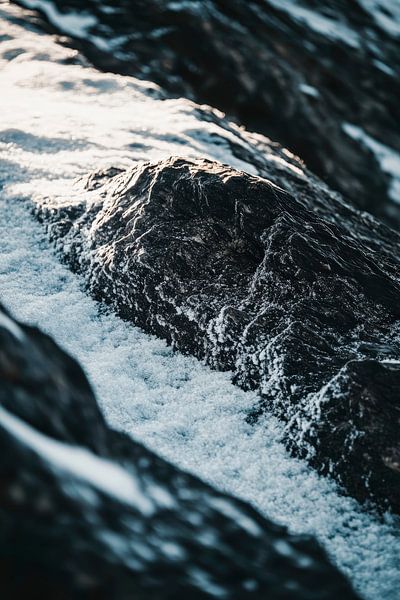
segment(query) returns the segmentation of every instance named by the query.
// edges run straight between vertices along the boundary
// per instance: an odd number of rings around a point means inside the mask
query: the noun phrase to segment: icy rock
[[[346,487],[355,490],[355,495],[362,498],[368,496],[368,489],[376,490],[388,500],[388,504],[397,508],[399,504],[398,490],[400,466],[399,427],[400,408],[398,398],[398,390],[400,374],[400,362],[384,361],[380,362],[369,359],[349,361],[340,371],[314,399],[314,403],[308,406],[308,413],[305,420],[308,427],[310,415],[323,411],[323,419],[316,419],[315,423],[308,428],[306,435],[308,439],[315,437],[316,457],[321,446],[332,457],[327,472],[340,473],[342,481]],[[366,465],[362,482],[352,474],[358,465]],[[354,469],[348,469],[345,464],[350,454]],[[318,464],[318,458],[312,458],[310,462]]]
[[[397,458],[400,429],[398,396],[399,370],[389,362],[400,359],[399,316],[399,285],[398,234],[366,215],[349,208],[340,198],[329,198],[316,180],[307,181],[314,194],[295,197],[268,181],[211,161],[172,158],[156,163],[144,163],[122,172],[92,174],[83,181],[81,205],[42,201],[35,211],[71,268],[82,273],[93,297],[111,304],[120,316],[165,339],[180,351],[191,353],[217,369],[232,370],[239,386],[260,390],[260,406],[249,418],[254,419],[266,411],[272,411],[287,423],[286,444],[296,455],[307,458],[320,472],[332,474],[358,500],[373,499],[383,506],[400,511],[400,477]],[[329,199],[323,218],[322,200]],[[340,394],[332,393],[340,385]]]
[[[398,0],[331,0],[322,4],[311,0],[245,0],[171,1],[147,0],[128,3],[124,1],[24,0],[23,5],[41,10],[60,31],[75,36],[76,44],[95,65],[103,69],[133,75],[156,82],[170,93],[210,104],[236,117],[252,130],[261,131],[299,155],[309,167],[336,189],[351,198],[356,205],[386,218],[394,225],[400,223],[399,192],[393,192],[392,180],[384,164],[367,143],[348,134],[342,126],[347,123],[358,128],[376,144],[383,144],[399,158],[400,85],[398,58],[400,51],[400,11]]]
[[[125,435],[111,430],[105,423],[89,385],[79,365],[39,330],[18,323],[0,306],[0,468],[1,472],[0,509],[1,526],[0,541],[1,572],[0,587],[2,596],[9,598],[127,598],[296,598],[356,598],[349,584],[329,563],[322,549],[311,537],[289,535],[285,529],[266,520],[245,503],[219,493],[196,478],[180,471]]]

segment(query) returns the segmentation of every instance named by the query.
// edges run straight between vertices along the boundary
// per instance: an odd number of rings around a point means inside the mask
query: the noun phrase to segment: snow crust
[[[29,205],[37,197],[71,196],[73,179],[92,169],[112,165],[125,167],[145,159],[160,159],[173,154],[211,157],[252,173],[255,168],[234,158],[227,141],[233,134],[210,121],[201,120],[199,107],[184,100],[159,100],[158,86],[129,78],[102,74],[86,67],[49,61],[48,56],[63,54],[47,41],[8,23],[5,28],[9,39],[0,45],[0,75],[2,119],[0,137],[0,299],[20,319],[40,326],[82,363],[94,386],[102,409],[110,425],[127,432],[180,467],[196,474],[221,489],[249,501],[265,515],[297,532],[315,533],[339,568],[350,577],[361,594],[369,600],[397,599],[400,591],[400,540],[398,519],[387,515],[381,519],[362,510],[354,500],[340,496],[334,483],[317,475],[304,462],[290,458],[281,444],[282,426],[272,417],[251,427],[245,421],[246,412],[259,400],[254,393],[244,392],[230,384],[230,374],[213,372],[194,359],[173,353],[163,342],[107,313],[82,291],[80,279],[59,263],[47,242],[42,227],[29,216]],[[238,130],[235,143],[242,143]]]
[[[339,40],[345,44],[355,48],[360,47],[362,41],[358,33],[345,23],[329,17],[325,14],[322,14],[325,7],[321,2],[321,13],[314,4],[311,8],[305,3],[300,0],[264,0],[279,10],[283,10],[292,18],[300,21],[314,31],[329,38]],[[396,37],[400,37],[400,4],[399,0],[357,0],[358,4],[371,15],[377,26],[391,36]]]

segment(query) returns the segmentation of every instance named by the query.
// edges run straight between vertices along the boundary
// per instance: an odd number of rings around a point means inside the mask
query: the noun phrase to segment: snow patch
[[[299,89],[306,95],[314,97],[314,98],[318,98],[320,95],[318,90],[314,87],[310,85],[304,83],[300,84]]]
[[[390,67],[381,61],[376,59],[374,59],[373,62],[380,70],[390,76],[396,76],[396,72]]]
[[[97,19],[92,15],[83,12],[74,12],[70,10],[64,13],[58,10],[57,6],[50,0],[24,0],[24,4],[27,8],[40,10],[46,15],[50,22],[57,25],[67,34],[78,37],[85,37],[88,29],[97,23]]]
[[[400,153],[376,140],[370,136],[362,129],[355,125],[348,123],[343,123],[343,129],[346,134],[372,151],[381,165],[382,170],[392,177],[392,179],[389,191],[389,195],[394,202],[400,203]]]
[[[7,331],[17,339],[22,342],[24,341],[24,334],[20,327],[5,314],[2,312],[0,312],[0,328],[6,329]]]
[[[399,0],[359,0],[360,4],[371,14],[378,26],[392,36],[396,37],[400,36],[400,4]]]
[[[69,445],[50,438],[37,431],[2,407],[0,407],[0,424],[23,444],[29,447],[43,459],[57,468],[68,472],[74,477],[84,480],[89,485],[93,486],[102,492],[112,496],[121,502],[129,504],[149,517],[154,511],[154,506],[140,488],[136,481],[123,468],[108,460],[99,457],[85,449]]]
[[[339,40],[345,44],[354,48],[360,47],[360,40],[358,34],[345,24],[337,20],[332,19],[318,12],[317,10],[308,8],[293,0],[264,0],[277,9],[286,12],[290,17],[303,23],[318,34],[325,36],[329,38]]]

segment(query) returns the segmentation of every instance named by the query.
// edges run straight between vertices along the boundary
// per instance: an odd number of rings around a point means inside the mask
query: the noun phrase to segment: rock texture
[[[66,260],[85,277],[89,291],[97,298],[111,304],[119,315],[168,340],[177,349],[204,359],[215,368],[232,370],[239,386],[260,390],[260,405],[248,419],[256,419],[265,411],[272,411],[287,422],[287,446],[296,454],[307,458],[319,471],[334,476],[350,494],[361,500],[372,499],[382,506],[400,511],[400,472],[399,468],[400,410],[398,388],[400,380],[399,285],[398,235],[366,214],[358,213],[328,191],[314,178],[300,179],[292,186],[295,196],[266,180],[211,161],[174,158],[156,163],[145,163],[124,172],[114,169],[90,174],[78,192],[79,201],[41,202],[35,211]]]
[[[57,598],[141,599],[234,598],[315,599],[356,598],[348,583],[329,563],[322,549],[308,536],[290,536],[286,530],[264,519],[246,504],[217,492],[197,479],[178,470],[126,436],[109,429],[105,423],[89,385],[80,367],[49,338],[36,329],[19,324],[0,306],[0,523],[0,590],[3,598]]]
[[[310,0],[219,0],[173,1],[150,0],[130,2],[86,0],[82,2],[59,0],[23,0],[23,5],[42,9],[58,29],[79,39],[75,42],[97,67],[156,81],[171,94],[191,98],[220,108],[254,130],[261,131],[298,154],[309,167],[358,206],[384,218],[397,227],[400,223],[400,212],[397,202],[400,198],[400,139],[398,125],[400,118],[400,84],[398,58],[400,51],[400,8],[397,0],[331,0],[321,3]]]

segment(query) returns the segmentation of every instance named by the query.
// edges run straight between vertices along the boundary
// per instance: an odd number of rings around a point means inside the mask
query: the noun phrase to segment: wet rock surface
[[[263,132],[298,154],[310,168],[359,207],[382,217],[395,226],[400,224],[399,199],[400,182],[397,174],[400,162],[398,57],[400,52],[400,9],[396,0],[331,0],[322,4],[311,0],[226,1],[222,0],[165,2],[160,0],[127,2],[55,0],[24,0],[23,5],[40,9],[60,31],[76,37],[76,44],[97,67],[136,76],[158,83],[171,94],[209,103],[236,117],[249,128]]]
[[[400,338],[398,334],[399,292],[398,234],[364,213],[357,213],[310,175],[296,182],[292,195],[269,181],[211,161],[174,158],[156,163],[144,163],[126,171],[111,170],[93,173],[81,182],[76,201],[39,202],[35,214],[44,222],[60,253],[73,269],[82,273],[93,296],[110,304],[123,317],[168,340],[177,349],[206,360],[213,368],[233,370],[235,381],[244,388],[258,389],[261,397],[258,408],[248,419],[259,419],[265,411],[271,411],[287,423],[286,445],[297,455],[307,458],[319,471],[334,476],[348,492],[360,500],[372,499],[385,508],[400,509],[398,455],[400,434],[398,385],[399,381]]]
[[[41,332],[16,322],[0,307],[0,433],[1,461],[0,518],[1,594],[8,598],[56,597],[61,598],[188,598],[288,598],[356,598],[345,580],[329,563],[323,551],[309,536],[290,536],[286,530],[269,522],[244,503],[217,492],[197,479],[178,470],[126,436],[107,428],[88,383],[78,364]]]

